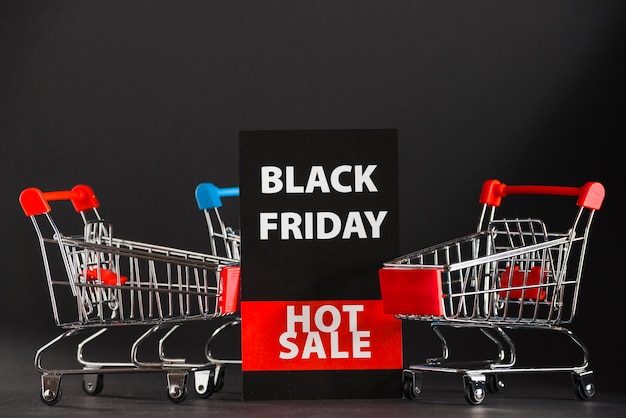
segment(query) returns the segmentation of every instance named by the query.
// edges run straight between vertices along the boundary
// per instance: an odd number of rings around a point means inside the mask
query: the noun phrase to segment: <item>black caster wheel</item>
[[[221,390],[224,386],[225,380],[225,376],[226,370],[224,366],[222,366],[217,368],[217,374],[215,380],[215,387],[214,391],[217,392]]]
[[[420,392],[419,388],[416,388],[412,380],[410,379],[405,379],[403,383],[403,396],[407,399],[413,400],[416,399]]]
[[[186,387],[182,387],[178,385],[171,385],[168,389],[167,395],[169,400],[174,403],[178,404],[184,401],[188,397],[188,392]]]
[[[90,374],[84,376],[83,381],[83,389],[85,393],[89,395],[94,396],[98,395],[102,391],[103,387],[103,374]]]
[[[61,385],[61,375],[41,375],[41,381],[40,400],[46,405],[50,406],[58,403],[62,396]]]
[[[466,401],[472,405],[477,405],[481,404],[484,400],[486,395],[485,384],[485,380],[484,376],[481,378],[471,377],[466,375],[464,378],[464,396]]]
[[[44,390],[40,392],[40,398],[42,402],[46,405],[50,406],[54,405],[59,402],[62,396],[62,392],[60,388],[57,388],[59,389],[55,392],[54,392],[48,389],[49,390]]]
[[[412,400],[416,399],[421,392],[422,388],[422,384],[423,376],[421,372],[409,369],[405,369],[403,372],[403,398],[407,399]]]
[[[595,386],[593,380],[593,372],[588,372],[584,373],[572,373],[572,379],[574,386],[576,396],[581,400],[587,400],[593,397],[596,391]]]
[[[182,402],[186,399],[188,395],[187,384],[187,373],[168,373],[167,378],[168,383],[167,386],[167,396],[170,401],[177,404]]]
[[[497,393],[504,389],[505,385],[503,381],[501,380],[497,374],[493,374],[491,375],[487,375],[486,380],[486,388],[489,393]]]

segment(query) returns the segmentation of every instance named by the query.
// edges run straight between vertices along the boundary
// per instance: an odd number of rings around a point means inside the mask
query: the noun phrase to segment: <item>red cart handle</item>
[[[604,186],[598,182],[588,182],[580,187],[549,186],[529,185],[508,186],[497,180],[487,180],[483,185],[480,197],[480,203],[496,207],[500,205],[502,198],[508,195],[517,194],[540,194],[545,195],[578,196],[576,204],[588,209],[597,210],[601,207],[605,194]]]
[[[39,189],[35,188],[28,188],[22,191],[19,198],[20,203],[24,211],[27,216],[39,215],[47,213],[51,210],[48,201],[66,200],[70,200],[77,212],[81,212],[100,207],[99,203],[91,187],[84,185],[77,185],[68,191],[59,191],[43,192]]]

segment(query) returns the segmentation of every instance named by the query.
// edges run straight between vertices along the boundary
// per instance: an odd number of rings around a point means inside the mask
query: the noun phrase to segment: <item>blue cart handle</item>
[[[196,187],[195,194],[199,209],[203,210],[208,209],[222,207],[221,197],[239,197],[239,187],[235,187],[219,188],[211,183],[201,183]]]

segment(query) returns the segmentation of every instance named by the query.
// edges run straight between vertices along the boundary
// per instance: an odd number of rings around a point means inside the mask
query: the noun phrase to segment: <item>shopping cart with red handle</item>
[[[498,392],[504,385],[499,375],[514,372],[570,372],[577,397],[586,401],[595,394],[593,372],[589,370],[588,351],[583,343],[566,325],[571,323],[576,312],[585,253],[594,213],[601,208],[605,192],[602,183],[590,182],[580,187],[540,186],[509,186],[494,179],[484,182],[480,198],[482,206],[477,232],[405,255],[385,263],[379,271],[380,289],[385,312],[404,320],[428,321],[442,344],[443,356],[426,360],[425,364],[413,365],[403,371],[403,395],[413,400],[421,393],[423,376],[427,372],[457,373],[463,376],[465,400],[471,404],[481,404],[487,392]],[[552,365],[536,367],[519,366],[515,344],[510,335],[513,329],[533,329],[561,333],[581,351],[582,362],[571,366]],[[542,220],[527,218],[496,218],[496,210],[508,195],[548,195],[577,197],[574,223],[563,232],[550,231]],[[451,361],[449,345],[441,330],[445,326],[459,328],[477,328],[497,346],[497,356],[492,359],[461,363]]]
[[[104,373],[163,372],[167,375],[167,397],[177,404],[186,398],[188,374],[193,373],[196,391],[202,398],[211,394],[211,378],[214,374],[215,364],[207,355],[206,361],[189,362],[184,359],[166,357],[164,348],[166,340],[186,321],[208,320],[233,314],[238,296],[239,267],[229,259],[208,254],[120,239],[113,236],[111,224],[101,217],[98,210],[100,205],[92,189],[85,185],[77,185],[70,190],[47,192],[34,188],[25,189],[20,195],[19,200],[25,213],[32,221],[39,240],[55,324],[65,329],[63,333],[39,349],[35,357],[35,364],[41,375],[41,400],[48,405],[56,404],[61,396],[61,378],[65,375],[83,374],[83,390],[93,396],[102,390]],[[121,362],[99,362],[86,360],[83,348],[111,328],[132,325],[148,328],[129,346],[128,357]],[[42,364],[43,353],[58,343],[80,333],[89,333],[77,346],[77,357],[80,367],[63,369],[44,368]],[[82,235],[64,235],[51,215],[51,201],[70,201],[82,219]],[[140,358],[139,348],[160,334],[164,334],[158,341],[158,360]]]
[[[211,253],[226,260],[233,265],[239,265],[241,256],[241,238],[239,231],[227,225],[220,209],[223,207],[222,198],[231,198],[239,196],[239,187],[233,187],[221,188],[212,183],[206,182],[197,185],[195,191],[196,201],[199,209],[203,212],[207,226]],[[241,364],[241,359],[226,358],[216,358],[212,352],[213,345],[228,328],[241,325],[241,319],[237,314],[214,330],[206,346],[206,355],[215,367],[214,373],[211,377],[211,383],[209,390],[216,392],[223,388],[225,379],[226,365],[231,364]],[[231,269],[231,275],[236,275],[234,280],[224,280],[224,286],[238,287],[240,282],[238,269]],[[239,310],[239,300],[232,300],[233,305],[229,307],[230,311],[235,312]],[[228,292],[239,294],[239,289],[231,288]]]

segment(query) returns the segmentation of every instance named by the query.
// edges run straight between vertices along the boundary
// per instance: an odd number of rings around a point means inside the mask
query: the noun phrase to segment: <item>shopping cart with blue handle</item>
[[[212,393],[212,380],[216,367],[214,361],[207,356],[206,361],[194,362],[165,356],[165,343],[176,330],[187,321],[204,321],[235,314],[238,298],[239,266],[229,258],[140,242],[120,239],[113,235],[111,223],[101,217],[99,211],[100,204],[90,186],[78,185],[69,190],[44,192],[36,188],[27,188],[20,195],[19,200],[25,214],[31,219],[39,241],[55,323],[66,331],[37,350],[34,363],[41,374],[41,400],[48,405],[56,404],[61,399],[61,380],[64,375],[83,374],[83,390],[92,396],[101,392],[103,385],[103,375],[109,373],[164,372],[167,376],[167,396],[172,402],[179,403],[187,397],[187,380],[189,374],[193,374],[197,394],[204,398]],[[146,328],[127,350],[127,358],[120,362],[88,361],[83,349],[113,327],[134,326]],[[43,366],[42,358],[45,351],[78,334],[89,334],[78,343],[76,357],[80,367],[66,368],[49,368]],[[53,217],[50,204],[57,201],[69,201],[82,220],[82,231],[77,235],[64,234]],[[158,341],[158,359],[141,357],[139,349],[160,334],[164,334]]]

